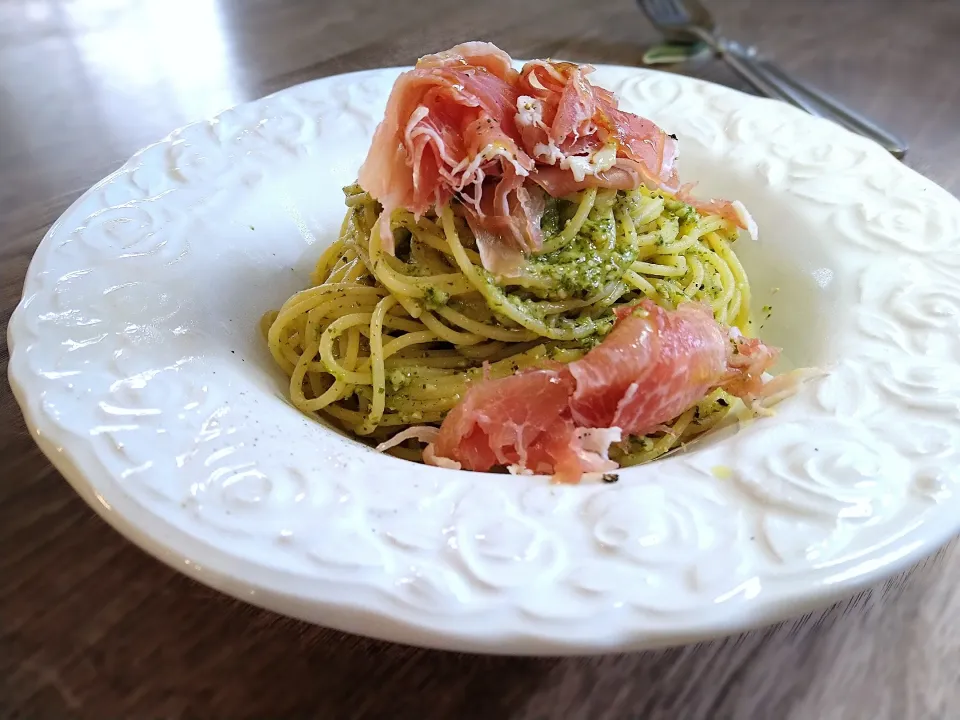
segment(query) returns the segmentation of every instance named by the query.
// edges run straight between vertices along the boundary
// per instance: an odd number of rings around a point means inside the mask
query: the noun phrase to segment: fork
[[[852,131],[877,142],[899,160],[906,154],[907,146],[903,140],[826,94],[792,77],[770,61],[757,55],[753,48],[746,48],[719,35],[717,24],[707,9],[697,0],[637,0],[640,7],[657,29],[671,42],[680,43],[704,42],[739,75],[763,95],[784,101],[813,115],[828,118]]]

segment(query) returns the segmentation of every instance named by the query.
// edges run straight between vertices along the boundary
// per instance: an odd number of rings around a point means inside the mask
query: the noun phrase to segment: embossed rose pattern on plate
[[[260,314],[306,283],[309,267],[336,231],[342,214],[339,187],[353,179],[398,70],[379,70],[314,81],[188,126],[144,150],[78,200],[46,235],[28,272],[23,299],[9,325],[11,382],[38,443],[83,497],[125,535],[178,569],[247,601],[325,625],[411,643],[494,652],[569,653],[650,647],[746,629],[835,600],[933,550],[957,530],[960,435],[960,202],[859,137],[781,105],[697,80],[642,70],[601,66],[595,80],[619,93],[624,106],[653,118],[681,138],[683,177],[700,180],[703,193],[743,198],[760,223],[762,242],[741,248],[759,304],[775,299],[782,279],[782,304],[763,331],[799,360],[826,370],[768,418],[740,425],[722,438],[652,465],[623,471],[618,485],[552,486],[543,478],[457,473],[381,456],[292,409],[255,328]]]

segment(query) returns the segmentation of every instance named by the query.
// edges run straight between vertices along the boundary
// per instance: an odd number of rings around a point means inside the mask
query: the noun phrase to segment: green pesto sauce
[[[543,216],[541,220],[541,231],[545,237],[552,237],[558,234],[562,228],[560,210],[560,200],[548,196]]]
[[[386,379],[389,385],[389,387],[394,393],[404,389],[411,383],[413,376],[409,371],[406,372],[401,369],[395,369],[388,373]]]
[[[639,257],[639,247],[624,233],[618,233],[617,217],[628,213],[635,221],[642,213],[644,199],[637,193],[620,192],[605,202],[597,203],[575,237],[557,250],[531,255],[521,271],[526,281],[522,287],[507,286],[480,267],[479,272],[489,291],[488,300],[494,313],[506,315],[507,306],[512,306],[558,330],[575,332],[581,347],[588,349],[599,342],[612,327],[614,317],[609,305],[619,295],[621,301],[631,299],[622,283],[623,275]],[[700,216],[696,209],[680,201],[664,199],[664,212],[657,218],[656,245],[668,246],[699,222]],[[541,224],[545,246],[554,246],[564,226],[575,214],[578,203],[562,199],[548,198]],[[663,277],[655,285],[665,304],[674,306],[688,299],[687,290],[680,282]],[[611,292],[615,293],[608,302],[587,310],[574,309],[566,313],[545,312],[543,302],[595,301]],[[722,290],[713,286],[714,279],[709,273],[703,282],[711,287],[699,287],[703,295],[712,297]]]
[[[447,305],[450,298],[449,294],[432,286],[428,286],[424,291],[423,302],[427,309],[434,310]]]
[[[693,207],[677,200],[665,199],[664,206],[665,210],[673,214],[681,225],[688,225],[695,224],[700,218],[698,211]]]
[[[621,279],[624,273],[637,258],[638,248],[628,242],[625,236],[618,238],[614,213],[594,211],[584,223],[576,237],[566,246],[552,252],[532,256],[525,272],[535,280],[548,286],[549,290],[541,293],[547,299],[563,300],[572,298],[583,299],[593,296],[609,285]],[[545,237],[548,241],[552,236],[545,233]]]

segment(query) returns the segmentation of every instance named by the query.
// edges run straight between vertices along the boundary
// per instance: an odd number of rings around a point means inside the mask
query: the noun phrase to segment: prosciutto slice
[[[481,215],[481,199],[486,179],[495,180],[504,176],[506,165],[512,169],[512,176],[525,177],[534,166],[533,160],[517,146],[514,116],[518,94],[515,86],[516,74],[507,55],[490,43],[472,42],[457,46],[446,52],[422,58],[413,70],[401,74],[391,91],[384,118],[376,130],[368,155],[358,174],[359,184],[383,205],[381,232],[385,249],[392,250],[389,220],[393,210],[403,208],[419,216],[431,208],[443,205],[456,194]]]
[[[575,482],[585,473],[606,471],[617,466],[606,457],[609,444],[624,435],[644,435],[667,423],[701,400],[712,389],[721,387],[749,402],[765,394],[763,375],[778,358],[779,351],[718,325],[707,305],[687,303],[670,312],[645,299],[638,305],[619,310],[616,324],[605,340],[579,360],[559,368],[530,371],[501,379],[483,380],[471,386],[460,403],[447,416],[425,459],[433,464],[454,463],[467,470],[487,470],[500,465],[536,473],[546,473],[563,482]]]
[[[619,432],[612,433],[578,427],[572,420],[567,404],[576,384],[571,375],[564,370],[545,369],[481,382],[474,385],[446,417],[435,442],[424,454],[425,462],[442,465],[438,459],[456,463],[461,469],[486,471],[498,466],[510,467],[514,472],[549,473],[559,482],[577,482],[584,472],[602,472],[618,467],[605,456],[610,443],[620,438]]]
[[[399,207],[419,215],[459,198],[470,226],[477,238],[484,267],[499,274],[514,268],[524,255],[541,248],[542,190],[556,198],[590,186],[632,190],[642,184],[680,195],[687,202],[708,212],[716,212],[747,230],[753,227],[742,206],[722,200],[698,201],[679,183],[676,167],[678,141],[651,121],[619,109],[614,93],[592,85],[587,79],[592,67],[538,59],[515,71],[509,56],[490,42],[468,42],[444,52],[423,57],[413,69],[400,75],[391,91],[383,121],[379,125],[358,176],[359,184],[384,206],[379,228],[384,248],[392,253],[391,213]]]

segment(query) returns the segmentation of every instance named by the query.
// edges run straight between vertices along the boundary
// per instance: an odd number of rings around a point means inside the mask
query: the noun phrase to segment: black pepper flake
[[[718,402],[718,404],[724,407],[728,407],[728,402],[724,399],[723,398],[719,398],[717,402]]]
[[[675,140],[678,140],[678,138],[676,134],[670,133],[669,136],[670,137]]]
[[[604,483],[612,484],[618,482],[619,478],[619,475],[615,473],[604,473],[601,478]]]

